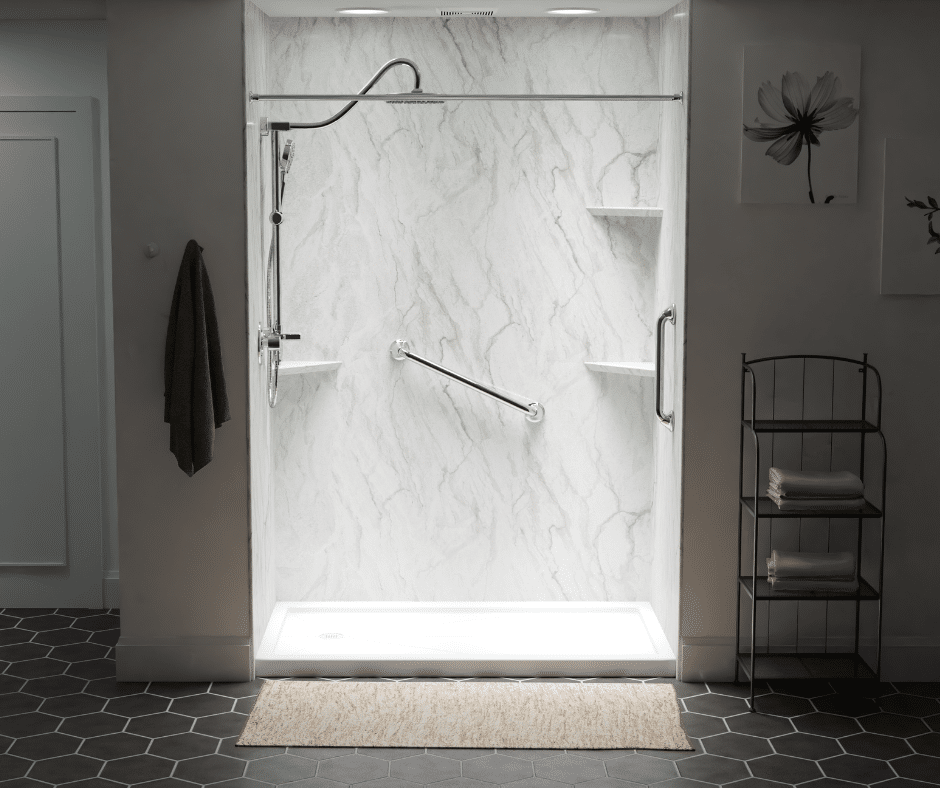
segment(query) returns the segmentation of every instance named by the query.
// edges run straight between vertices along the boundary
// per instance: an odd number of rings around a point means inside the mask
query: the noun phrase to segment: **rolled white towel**
[[[821,495],[840,496],[853,494],[858,497],[864,495],[864,484],[857,475],[848,471],[797,471],[771,467],[769,473],[769,482],[780,490],[782,494],[788,496],[811,495]]]
[[[842,580],[853,580],[856,576],[856,562],[855,555],[849,551],[820,553],[783,551],[774,548],[767,559],[768,575],[779,579],[811,578],[815,579],[826,578]]]

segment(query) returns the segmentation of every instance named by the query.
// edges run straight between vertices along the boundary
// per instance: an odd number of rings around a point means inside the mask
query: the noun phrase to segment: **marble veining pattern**
[[[341,359],[336,372],[284,378],[274,421],[277,542],[278,600],[629,600],[650,598],[653,395],[651,381],[588,371],[584,360],[652,359],[658,219],[602,219],[588,214],[587,205],[658,205],[660,104],[469,102],[438,106],[361,104],[329,129],[290,132],[298,147],[286,189],[282,255],[284,329],[304,336],[287,350],[287,360]],[[488,92],[658,92],[659,19],[449,20],[397,19],[269,19],[268,72],[271,92],[355,92],[386,59],[406,55],[421,65],[425,90]],[[415,352],[473,377],[542,401],[548,414],[540,425],[413,364],[392,361],[387,348],[398,336],[409,339]],[[271,118],[319,119],[339,108],[321,103],[267,104]],[[375,90],[411,90],[410,73],[400,67],[387,75]]]

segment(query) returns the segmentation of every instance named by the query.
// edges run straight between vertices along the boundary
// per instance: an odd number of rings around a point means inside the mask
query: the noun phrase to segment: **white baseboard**
[[[254,679],[253,655],[249,637],[229,636],[174,637],[166,638],[134,638],[121,636],[115,650],[118,681],[171,681],[175,682],[212,681],[249,681]]]
[[[103,577],[103,584],[102,588],[103,592],[103,607],[110,609],[120,608],[120,593],[119,572],[116,570],[105,570]]]
[[[882,679],[888,681],[940,681],[940,638],[923,636],[883,637],[882,650]],[[698,637],[694,638],[681,638],[678,677],[687,682],[715,681],[720,682],[733,680],[735,663],[735,637]],[[850,637],[837,637],[828,639],[828,651],[853,651],[855,641]],[[800,638],[800,651],[823,651],[826,645],[822,638]],[[875,639],[869,637],[859,639],[863,654],[875,648]],[[781,645],[772,643],[771,650],[779,653],[796,652],[794,644]],[[765,650],[767,643],[765,636],[756,639],[757,650]]]

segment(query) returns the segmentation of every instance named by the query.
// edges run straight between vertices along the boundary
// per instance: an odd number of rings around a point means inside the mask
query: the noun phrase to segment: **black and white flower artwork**
[[[792,203],[814,205],[856,202],[857,189],[858,128],[860,67],[860,47],[856,45],[752,45],[745,47],[741,201],[747,203]]]
[[[940,139],[886,139],[885,144],[885,166],[883,214],[881,294],[940,294]]]

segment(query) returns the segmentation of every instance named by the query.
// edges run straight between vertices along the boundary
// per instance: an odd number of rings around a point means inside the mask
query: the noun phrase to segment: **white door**
[[[0,97],[0,607],[102,607],[102,497],[98,279],[102,262],[101,207],[97,144],[97,105],[95,99]]]

